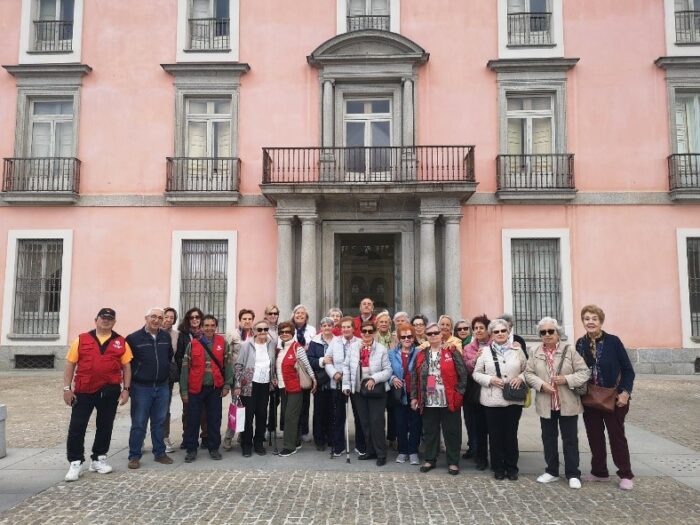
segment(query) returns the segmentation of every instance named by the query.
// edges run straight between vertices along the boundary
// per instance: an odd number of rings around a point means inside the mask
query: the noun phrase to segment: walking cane
[[[346,464],[350,464],[349,438],[349,430],[348,413],[349,395],[345,401],[346,405],[345,410],[345,416],[346,444]]]
[[[331,426],[331,432],[334,438],[334,431],[336,424],[336,415],[337,403],[340,396],[337,395],[333,397],[332,417]],[[334,449],[335,443],[333,442],[330,448],[330,459],[333,459],[334,455]],[[340,382],[336,382],[336,391],[342,395],[342,391],[341,388],[342,386]]]

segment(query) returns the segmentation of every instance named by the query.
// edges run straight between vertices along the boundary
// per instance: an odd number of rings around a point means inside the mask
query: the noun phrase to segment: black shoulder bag
[[[200,339],[200,342],[209,356],[212,361],[216,364],[220,371],[223,377],[225,377],[225,374],[224,369],[222,365],[214,355],[206,343],[206,342]]]
[[[526,398],[528,387],[523,383],[517,388],[512,387],[509,382],[504,384],[503,389],[503,398],[507,401],[524,402]],[[490,348],[496,371],[497,377],[502,379],[499,363],[498,359],[494,350]]]

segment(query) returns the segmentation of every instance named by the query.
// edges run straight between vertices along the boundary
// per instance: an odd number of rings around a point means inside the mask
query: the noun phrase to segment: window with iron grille
[[[228,261],[228,240],[183,240],[181,256],[180,311],[184,312],[193,307],[198,307],[206,314],[213,314],[218,320],[218,332],[225,333],[226,329],[226,309],[228,277],[227,273]]]
[[[36,336],[50,336],[59,334],[59,320],[61,289],[63,246],[63,239],[19,239],[18,244],[13,320],[13,335]]]
[[[519,332],[523,335],[536,335],[536,326],[538,321],[545,316],[551,316],[562,322],[562,300],[560,254],[560,239],[511,239],[513,313]]]
[[[691,337],[696,338],[700,337],[700,238],[687,238],[688,279],[690,312],[691,320]]]

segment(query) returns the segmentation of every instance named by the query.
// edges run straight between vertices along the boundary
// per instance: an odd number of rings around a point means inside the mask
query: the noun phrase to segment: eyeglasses
[[[471,329],[468,327],[459,327],[455,330],[460,331],[468,331]]]
[[[259,327],[255,329],[258,333],[269,332],[269,328],[266,327],[266,328]]]
[[[278,316],[279,314],[279,312],[268,312],[268,315],[274,315]]]
[[[425,323],[421,322],[414,322],[413,325],[414,327],[419,326],[425,326]]]
[[[426,336],[436,336],[440,335],[440,332],[438,331],[436,332],[426,332]]]
[[[362,332],[360,333],[367,334],[372,334],[374,333],[374,329],[364,329],[360,331]]]
[[[403,335],[399,337],[401,338],[399,339],[404,340],[408,340],[413,339],[413,336],[411,335]]]
[[[195,315],[190,315],[189,318],[190,320],[199,319],[202,317],[199,315],[193,314]]]
[[[293,332],[289,330],[283,330],[279,331],[279,334],[282,335],[284,334],[291,335]]]
[[[492,334],[504,334],[508,332],[508,330],[506,329],[502,329],[498,330],[494,330],[493,329]]]
[[[551,335],[555,335],[553,334],[557,331],[554,329],[545,329],[539,331],[540,336]]]

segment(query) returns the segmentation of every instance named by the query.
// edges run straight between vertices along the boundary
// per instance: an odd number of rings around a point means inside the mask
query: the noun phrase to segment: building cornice
[[[200,74],[211,74],[224,73],[237,75],[239,76],[246,73],[250,70],[249,64],[236,62],[213,62],[209,63],[201,62],[188,62],[185,63],[161,64],[161,67],[168,73],[174,76]]]
[[[8,71],[8,73],[18,79],[30,79],[52,77],[71,77],[79,79],[93,71],[89,65],[78,63],[68,63],[66,64],[31,64],[5,65],[1,66]]]
[[[493,71],[499,73],[541,72],[565,72],[573,68],[578,62],[580,58],[514,58],[510,59],[504,59],[488,60],[487,67]]]
[[[655,60],[655,65],[665,70],[677,68],[682,69],[700,69],[700,56],[662,56]]]

